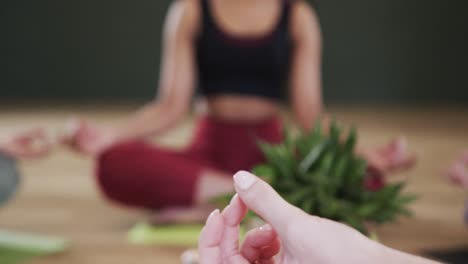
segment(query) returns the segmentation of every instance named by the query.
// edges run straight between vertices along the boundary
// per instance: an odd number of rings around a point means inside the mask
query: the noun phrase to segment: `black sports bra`
[[[260,37],[238,37],[222,31],[216,23],[211,11],[209,0],[201,0],[202,14],[202,27],[196,43],[196,51],[198,71],[198,87],[201,93],[208,97],[212,96],[229,94],[249,96],[257,96],[276,100],[280,100],[284,97],[285,93],[283,88],[288,78],[292,45],[289,29],[289,22],[291,1],[283,0],[282,13],[274,29],[269,33]]]

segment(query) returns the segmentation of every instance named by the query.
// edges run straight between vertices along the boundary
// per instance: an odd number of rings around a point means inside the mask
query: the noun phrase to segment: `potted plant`
[[[254,168],[252,172],[267,181],[285,200],[308,213],[347,224],[365,234],[370,235],[369,224],[381,224],[393,221],[400,215],[410,215],[407,205],[415,200],[416,196],[402,193],[405,182],[386,183],[381,173],[374,169],[368,167],[367,162],[355,154],[355,147],[357,139],[356,129],[352,128],[345,136],[340,127],[333,121],[325,133],[323,133],[319,121],[311,132],[300,132],[295,138],[285,130],[283,143],[277,144],[258,142],[266,158],[265,163],[260,164]],[[224,197],[224,204],[228,201],[228,197]]]

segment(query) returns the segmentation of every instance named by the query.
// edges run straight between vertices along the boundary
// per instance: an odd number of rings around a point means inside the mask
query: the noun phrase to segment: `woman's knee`
[[[101,154],[97,162],[97,182],[104,195],[111,200],[126,205],[151,209],[174,206],[187,206],[192,204],[194,188],[197,183],[200,172],[203,166],[196,162],[182,156],[176,152],[148,145],[142,142],[130,142],[113,146]]]
[[[138,157],[140,153],[144,150],[145,146],[144,142],[138,141],[131,141],[117,144],[109,148],[99,155],[97,162],[98,173],[108,174],[117,171],[119,171],[133,160]]]
[[[119,202],[126,202],[127,190],[126,189],[135,179],[133,173],[135,171],[136,161],[145,147],[144,142],[127,142],[118,144],[111,147],[102,153],[100,155],[97,160],[96,169],[96,180],[101,190],[106,196],[112,200],[115,200]]]

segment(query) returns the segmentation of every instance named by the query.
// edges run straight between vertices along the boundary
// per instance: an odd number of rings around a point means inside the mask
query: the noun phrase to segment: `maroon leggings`
[[[203,117],[198,122],[194,138],[187,150],[179,151],[163,148],[140,141],[135,141],[118,144],[110,148],[100,155],[97,162],[97,181],[104,194],[110,199],[124,205],[129,206],[150,209],[158,209],[175,206],[189,206],[193,204],[195,187],[202,170],[213,170],[227,173],[229,175],[240,170],[248,170],[258,163],[263,162],[263,156],[257,145],[257,140],[261,139],[270,142],[280,142],[282,138],[282,125],[278,117],[257,123],[242,123],[221,121],[211,117]]]

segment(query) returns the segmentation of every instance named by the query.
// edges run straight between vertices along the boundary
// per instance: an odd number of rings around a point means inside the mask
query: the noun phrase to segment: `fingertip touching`
[[[280,233],[291,220],[293,218],[301,217],[301,211],[289,204],[270,186],[265,182],[256,176],[246,171],[240,171],[234,175],[235,188],[242,202],[250,209],[256,213],[266,221],[272,225],[274,229]]]

